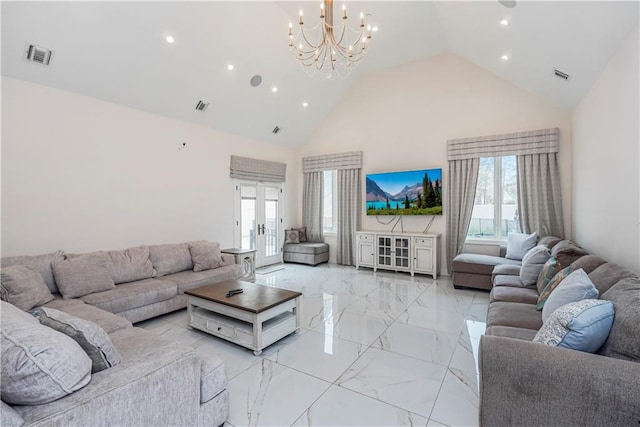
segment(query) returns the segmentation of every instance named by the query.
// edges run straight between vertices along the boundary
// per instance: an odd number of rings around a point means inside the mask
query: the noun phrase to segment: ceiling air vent
[[[279,126],[275,126],[273,130],[272,131],[273,134],[277,134],[280,130]]]
[[[31,62],[43,65],[44,66],[49,66],[51,59],[52,55],[52,51],[48,49],[38,46],[32,44],[28,44],[26,52],[26,59]]]
[[[570,77],[568,74],[556,69],[554,69],[554,75],[566,81],[567,81],[571,78]]]
[[[197,112],[198,111],[204,112],[207,108],[209,106],[209,102],[204,102],[206,101],[199,100],[195,108]]]

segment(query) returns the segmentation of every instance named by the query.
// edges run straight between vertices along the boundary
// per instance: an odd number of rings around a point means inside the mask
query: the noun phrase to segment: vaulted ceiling
[[[369,54],[348,79],[335,81],[315,80],[307,76],[288,49],[287,23],[296,22],[299,10],[304,9],[307,22],[315,21],[320,2],[285,1],[141,2],[2,2],[2,75],[30,81],[269,142],[290,146],[303,144],[360,75],[449,51],[567,110],[574,108],[597,78],[623,39],[638,22],[639,4],[635,1],[622,2],[606,1],[518,1],[516,7],[508,8],[496,1],[448,2],[414,1],[350,1],[345,4],[354,18],[362,11],[369,14],[369,21],[380,28],[371,41]],[[49,68],[25,60],[25,48],[32,43],[54,51]],[[211,103],[204,113],[194,109],[199,99]],[[248,83],[253,75],[262,75],[262,84],[254,88]],[[572,76],[565,82],[554,75],[555,68]],[[169,34],[175,39],[170,45],[165,39]],[[282,130],[277,134],[271,133],[275,125]],[[226,68],[233,63],[233,72]],[[506,18],[508,26],[500,24]]]

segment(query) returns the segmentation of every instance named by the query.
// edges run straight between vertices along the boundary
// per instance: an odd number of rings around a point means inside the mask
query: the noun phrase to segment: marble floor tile
[[[454,334],[403,324],[394,323],[373,343],[373,347],[392,352],[401,354],[429,362],[445,366],[448,366],[450,362],[458,341],[458,336]]]
[[[369,348],[338,380],[336,384],[346,388],[366,395],[425,417],[429,417],[447,370],[445,367],[405,356],[373,348]]]
[[[409,307],[406,312],[402,313],[395,322],[397,323],[406,324],[445,332],[458,335],[461,331],[464,323],[465,315],[457,310],[452,310],[422,307],[417,301]]]
[[[426,418],[402,409],[387,404],[355,392],[336,386],[332,386],[292,425],[300,426],[425,426],[427,422]]]
[[[449,367],[473,373],[478,373],[479,340],[473,339],[468,340],[461,337],[458,341],[450,363]]]
[[[452,426],[477,426],[479,422],[478,410],[479,406],[478,381],[477,376],[466,372],[454,369],[449,369],[442,384],[442,386],[435,405],[431,414],[431,418],[447,425]]]
[[[274,351],[267,351],[263,353],[265,357],[280,364],[297,370],[332,383],[355,361],[366,348],[365,346],[333,336],[312,331],[308,331],[293,341]]]
[[[191,330],[166,321],[161,318],[156,318],[143,322],[139,322],[134,326],[144,328],[176,344],[194,347],[202,340],[211,336],[195,329]]]
[[[309,298],[301,298],[300,305],[301,326],[304,328],[313,329],[321,323],[364,297],[348,294],[338,295],[322,293],[318,296]]]
[[[427,427],[450,427],[445,424],[439,422],[433,419],[429,419],[428,424],[427,422]]]
[[[188,328],[188,320],[189,322],[187,310],[185,307],[184,309],[179,310],[163,315],[162,319],[168,322],[184,328]]]
[[[346,310],[335,314],[321,323],[312,330],[343,339],[366,345],[371,345],[390,325],[393,321],[383,319],[376,317],[366,316]]]
[[[254,365],[228,382],[229,400],[229,415],[228,422],[237,427],[244,426],[288,426],[298,419],[330,385],[326,382],[278,364],[266,359],[261,359],[260,363]]]

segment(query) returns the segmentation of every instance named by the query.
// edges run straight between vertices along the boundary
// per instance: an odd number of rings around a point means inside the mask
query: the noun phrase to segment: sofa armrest
[[[200,394],[201,359],[193,349],[165,346],[148,357],[124,362],[116,366],[92,375],[91,382],[83,388],[63,398],[47,404],[32,406],[20,406],[15,408],[30,426],[66,425],[84,425],[89,426],[114,425],[197,425],[199,416]]]
[[[480,344],[479,360],[480,374],[480,426],[525,425],[554,425],[573,426],[596,425],[638,425],[640,421],[640,363],[554,347],[522,340],[493,336],[482,336]]]

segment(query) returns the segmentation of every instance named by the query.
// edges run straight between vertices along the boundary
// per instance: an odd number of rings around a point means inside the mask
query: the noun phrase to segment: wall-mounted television
[[[421,170],[366,174],[366,215],[442,215],[442,169],[425,169]]]

